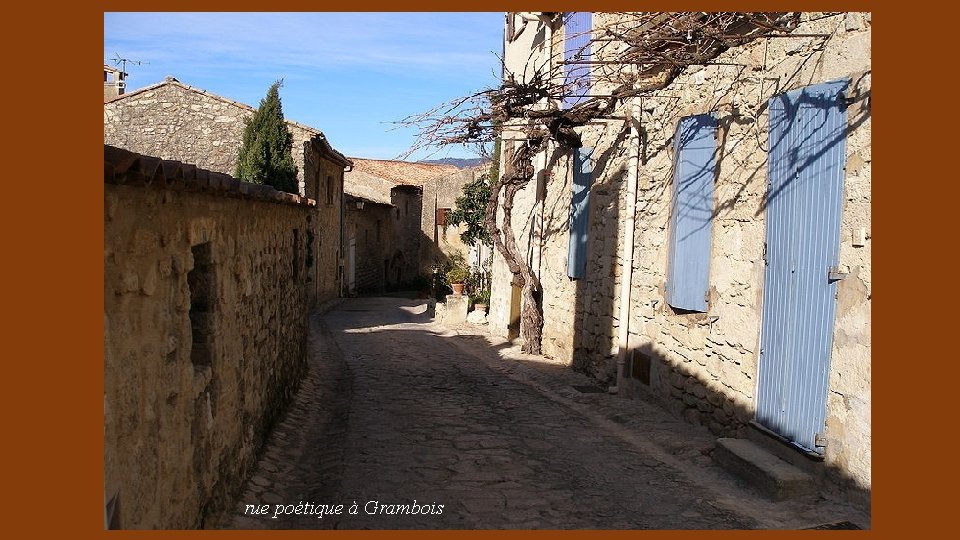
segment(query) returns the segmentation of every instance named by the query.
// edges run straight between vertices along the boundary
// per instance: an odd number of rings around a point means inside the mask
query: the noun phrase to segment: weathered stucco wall
[[[650,359],[649,385],[632,376],[620,382],[621,393],[647,392],[662,399],[679,414],[724,436],[742,435],[755,413],[764,272],[763,253],[766,231],[768,101],[773,95],[817,83],[843,78],[850,80],[844,190],[839,263],[850,271],[846,279],[839,282],[828,393],[825,462],[860,488],[870,488],[870,322],[871,258],[870,221],[871,117],[869,104],[871,63],[869,14],[851,13],[817,19],[809,14],[793,33],[827,35],[758,40],[720,55],[717,65],[689,68],[667,88],[640,102],[644,139],[640,152],[634,252],[630,304],[628,365],[636,357]],[[544,354],[561,359],[605,383],[616,384],[616,363],[625,216],[628,140],[621,120],[581,129],[585,147],[595,147],[586,278],[577,280],[566,277],[571,189],[570,150],[552,147],[539,158],[538,168],[549,171],[546,188],[539,193],[534,181],[516,199],[514,219],[522,250],[543,281]],[[714,113],[719,120],[715,206],[710,273],[709,310],[705,313],[680,313],[667,306],[665,296],[673,174],[673,137],[680,118],[700,113]],[[496,258],[490,318],[493,331],[507,336],[511,315],[510,276],[499,254]],[[852,241],[861,227],[867,232],[863,246]]]
[[[312,201],[220,175],[105,147],[104,226],[104,388],[105,496],[119,501],[119,528],[196,528],[229,502],[246,477],[267,430],[288,403],[305,368],[306,321],[314,290],[308,282],[308,237],[316,229]]]

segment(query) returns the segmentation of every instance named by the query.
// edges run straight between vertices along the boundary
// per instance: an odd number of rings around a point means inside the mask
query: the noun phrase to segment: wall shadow
[[[638,289],[635,274],[630,312],[649,311],[650,327],[630,321],[630,342],[625,354],[624,376],[630,385],[629,397],[654,403],[675,416],[718,437],[748,438],[814,475],[823,490],[855,504],[870,514],[871,487],[835,464],[812,458],[783,441],[773,441],[754,425],[755,414],[747,399],[718,372],[711,378],[689,358],[704,351],[683,350],[684,356],[668,350],[657,343],[677,342],[669,332],[696,333],[717,320],[716,310],[701,313],[675,309],[665,304],[664,282],[651,291]],[[617,204],[625,195],[625,167],[609,171],[606,164],[595,166],[590,205],[590,236],[586,277],[576,282],[575,297],[576,313],[571,330],[575,346],[570,367],[595,379],[602,388],[616,384],[617,336],[619,326],[617,273],[623,238],[624,204]],[[714,226],[713,242],[718,242],[720,218],[732,222],[754,222],[765,213],[767,204],[784,193],[780,190],[767,191],[767,155],[786,141],[766,139],[767,131],[778,131],[766,119],[769,100],[745,106],[739,101],[740,81],[698,105],[660,99],[657,118],[676,118],[712,112],[717,122],[717,144],[714,156],[716,185],[712,215]],[[647,165],[663,176],[648,176],[637,204],[636,250],[647,247],[650,254],[663,249],[647,237],[639,216],[659,214],[654,223],[664,215],[663,202],[671,200],[676,168],[676,126],[655,127],[652,110],[646,110],[640,133],[640,174],[644,176]],[[846,125],[835,131],[826,124],[807,126],[806,131],[826,144],[826,149],[809,155],[799,166],[809,165],[859,129],[870,117],[869,71],[852,76],[841,100],[848,113]],[[773,89],[774,96],[800,84],[807,59]],[[611,157],[624,155],[627,146],[621,136],[604,155]],[[555,236],[568,231],[561,221],[549,230]],[[651,261],[634,260],[633,271],[638,272]],[[736,174],[734,181],[718,182],[720,174]],[[749,283],[753,291],[762,290],[762,281]],[[716,301],[716,290],[710,289],[711,309]],[[713,253],[710,265],[724,264]],[[814,99],[806,103],[811,106],[828,106]],[[753,385],[756,373],[743,374]],[[759,229],[755,225],[743,233],[752,235]],[[671,217],[667,213],[665,230],[669,233]],[[762,247],[765,238],[750,238]],[[655,269],[666,277],[667,269]],[[557,180],[554,185],[570,188]],[[669,163],[670,167],[659,167],[658,163]],[[841,445],[839,440],[827,444]]]
[[[604,148],[594,160],[593,181],[590,190],[587,260],[584,278],[575,280],[574,322],[572,367],[595,378],[603,386],[615,386],[617,376],[616,349],[619,321],[615,298],[619,295],[617,281],[624,271],[623,262],[620,255],[624,238],[620,232],[621,222],[621,191],[625,189],[627,169],[623,159],[628,151],[625,143],[629,135],[629,127],[625,122],[610,142],[601,137],[597,145]],[[619,166],[613,170],[607,170],[613,159],[618,159]]]
[[[571,368],[556,361],[547,361],[517,352],[517,346],[505,341],[492,340],[482,331],[457,333],[440,328],[405,328],[376,324],[385,320],[422,323],[430,323],[431,319],[416,300],[402,302],[391,308],[403,313],[377,313],[371,310],[375,304],[363,305],[360,299],[349,301],[340,307],[347,311],[367,311],[363,321],[349,329],[392,342],[409,340],[412,333],[426,334],[429,340],[452,340],[468,355],[476,355],[497,371],[498,362],[510,373],[520,373],[519,377],[539,392],[548,392],[565,399],[613,421],[634,433],[640,434],[677,459],[691,462],[691,467],[708,466],[719,472],[716,462],[703,462],[702,455],[712,455],[717,418],[735,421],[739,427],[722,435],[757,439],[758,430],[750,425],[752,412],[729,398],[693,373],[669,364],[667,351],[657,346],[637,348],[638,352],[647,356],[653,365],[651,372],[658,377],[668,372],[676,373],[669,378],[665,394],[647,393],[638,395],[636,400],[625,401],[618,396],[607,394],[604,389],[588,398],[579,399],[571,383],[579,379],[570,377]],[[838,468],[815,461],[786,448],[796,456],[784,458],[814,475],[820,485],[819,491],[808,499],[798,499],[835,508],[834,521],[849,520],[864,528],[870,528],[869,511],[871,492]],[[741,488],[759,500],[765,497],[761,491],[735,478],[731,472],[728,485],[717,487],[735,493]],[[676,430],[676,422],[693,424],[684,430]],[[814,527],[822,524],[811,522],[803,527]],[[468,357],[458,357],[456,362],[466,362]],[[830,506],[830,500],[839,502],[835,507]],[[691,432],[700,434],[687,440]],[[571,409],[570,415],[582,414]]]

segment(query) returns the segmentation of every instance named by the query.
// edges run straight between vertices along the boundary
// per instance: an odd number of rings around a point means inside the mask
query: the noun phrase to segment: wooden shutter
[[[705,114],[680,119],[675,137],[675,160],[674,183],[671,217],[671,231],[670,256],[667,283],[667,303],[675,308],[703,312],[707,311],[707,295],[709,288],[709,267],[712,241],[716,140],[717,120],[711,115]]]
[[[592,12],[574,12],[568,14],[564,27],[564,73],[566,90],[562,102],[563,108],[567,109],[585,100],[590,89],[591,69],[590,64],[574,63],[588,61],[592,58],[590,45],[592,22]]]
[[[447,223],[448,216],[451,210],[450,208],[438,208],[436,212],[436,225],[440,227],[446,227]]]
[[[586,257],[589,225],[589,198],[593,169],[593,163],[592,158],[593,148],[583,147],[573,150],[573,172],[572,195],[570,210],[570,232],[568,248],[568,276],[572,278],[582,278],[585,274]]]

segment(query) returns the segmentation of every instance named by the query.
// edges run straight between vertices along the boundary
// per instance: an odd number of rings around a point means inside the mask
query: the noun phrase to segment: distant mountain
[[[441,158],[443,159],[427,160],[421,160],[420,163],[453,165],[459,168],[468,168],[484,164],[489,162],[489,159],[479,158]]]

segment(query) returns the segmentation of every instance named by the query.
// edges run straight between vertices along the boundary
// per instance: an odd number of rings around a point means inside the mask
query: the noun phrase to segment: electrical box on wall
[[[866,245],[867,236],[865,227],[860,227],[853,230],[852,246],[857,247],[862,247]]]

